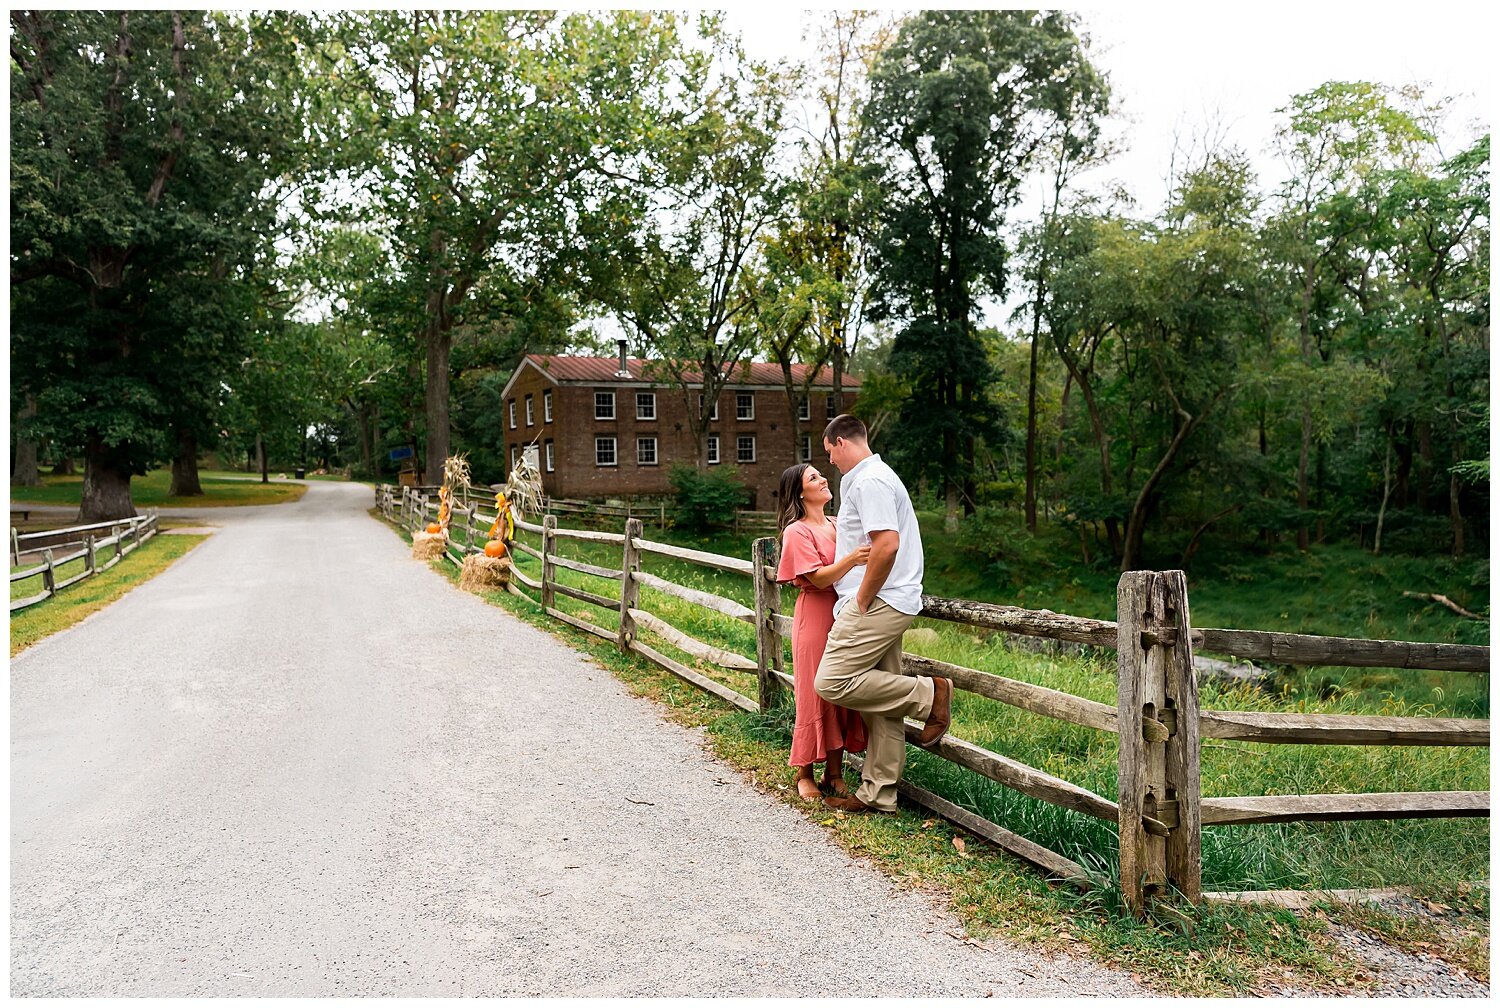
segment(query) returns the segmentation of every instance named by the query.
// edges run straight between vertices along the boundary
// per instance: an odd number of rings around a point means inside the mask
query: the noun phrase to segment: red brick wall
[[[670,494],[668,478],[673,462],[692,463],[696,457],[681,391],[670,387],[649,388],[638,385],[553,385],[529,366],[513,386],[505,408],[515,403],[516,428],[512,429],[506,416],[506,459],[535,437],[546,493],[563,498],[595,498]],[[720,396],[718,420],[710,423],[710,433],[719,434],[720,464],[736,464],[740,478],[754,494],[750,506],[763,511],[776,508],[775,492],[783,469],[797,461],[784,390],[774,387],[726,388]],[[821,448],[821,430],[827,421],[825,393],[814,393],[809,419],[800,424],[811,439],[812,462],[822,468],[829,466]],[[617,464],[603,467],[596,462],[595,437],[614,436]],[[614,392],[615,420],[595,419],[595,391]],[[655,393],[655,419],[637,418],[636,392]],[[657,463],[638,462],[637,438],[656,437]],[[755,462],[737,463],[737,437],[755,437]],[[738,392],[753,394],[754,420],[739,420],[736,409]],[[553,398],[553,421],[545,421],[543,394],[550,388]],[[525,396],[533,396],[533,423],[526,424]],[[546,471],[546,441],[553,443],[553,471]],[[844,393],[844,411],[849,409],[857,398],[853,392]]]

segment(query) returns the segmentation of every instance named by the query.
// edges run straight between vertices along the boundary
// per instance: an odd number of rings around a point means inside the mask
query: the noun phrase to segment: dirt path
[[[464,594],[408,556],[400,540],[367,516],[368,487],[326,482],[292,505],[215,511],[223,529],[167,571],[110,608],[15,658],[11,686],[11,988],[14,995],[770,995],[1027,996],[1140,993],[1129,977],[1088,963],[961,943],[956,919],[845,855],[813,824],[709,756],[698,734],[663,720],[655,708],[556,639]]]

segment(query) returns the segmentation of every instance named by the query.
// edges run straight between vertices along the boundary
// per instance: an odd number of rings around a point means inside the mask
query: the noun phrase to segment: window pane
[[[831,419],[837,415],[835,400],[833,395],[826,396],[826,407],[827,417]]]
[[[525,397],[525,408],[527,425],[530,426],[534,424],[534,403],[532,394]]]
[[[514,399],[509,401],[507,409],[508,415],[508,421],[510,429],[515,429],[517,425],[516,420],[516,404]]]
[[[810,435],[802,435],[801,455],[800,462],[811,462],[811,439]]]
[[[639,465],[653,465],[657,463],[656,437],[642,437],[637,439],[637,459]]]
[[[719,440],[718,436],[712,435],[707,438],[707,460],[710,464],[719,462]]]
[[[636,413],[637,419],[655,419],[655,393],[636,393]]]
[[[545,444],[545,468],[548,473],[554,471],[554,442],[549,440]]]
[[[744,420],[749,420],[754,418],[754,404],[753,393],[736,393],[736,405],[737,419]]]
[[[549,390],[543,393],[543,409],[545,422],[551,422],[553,418],[552,405],[552,394]]]
[[[596,445],[596,465],[616,465],[616,441],[614,437],[599,437],[595,439]]]
[[[595,392],[595,419],[615,419],[614,392]]]
[[[753,435],[751,436],[741,436],[737,437],[737,461],[742,463],[755,462],[755,439]]]
[[[799,420],[810,420],[810,407],[808,398],[802,398],[799,403]]]

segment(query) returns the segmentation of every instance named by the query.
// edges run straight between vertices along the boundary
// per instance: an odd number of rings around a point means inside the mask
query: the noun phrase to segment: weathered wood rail
[[[48,543],[41,547],[43,556],[41,563],[12,572],[9,580],[13,584],[35,578],[41,581],[41,591],[10,602],[10,611],[14,612],[42,602],[74,584],[109,569],[159,532],[159,516],[154,508],[145,515],[120,521],[89,524],[20,535],[14,527],[11,531],[12,559],[17,566],[23,554],[35,551],[36,544]],[[64,566],[80,559],[84,562],[79,571],[61,580],[56,576]],[[57,547],[75,547],[70,551],[57,556]],[[108,529],[109,535],[99,537],[94,534]]]
[[[1193,650],[1292,664],[1330,664],[1488,673],[1489,647],[1347,638],[1192,627],[1184,572],[1137,571],[1120,577],[1115,622],[959,599],[924,596],[923,617],[1114,649],[1117,654],[1117,698],[1114,705],[913,654],[902,655],[904,673],[948,677],[954,686],[1033,714],[1119,736],[1118,801],[1109,799],[1038,769],[949,734],[930,752],[1024,795],[1118,824],[1121,894],[1136,912],[1169,897],[1283,904],[1296,897],[1283,892],[1202,893],[1201,886],[1202,828],[1273,822],[1489,816],[1489,791],[1203,797],[1199,764],[1201,739],[1237,740],[1271,744],[1489,746],[1489,720],[1200,710]],[[643,657],[746,712],[774,707],[792,678],[782,664],[793,621],[781,611],[775,538],[756,539],[749,561],[648,540],[638,518],[626,518],[624,533],[559,528],[554,514],[538,525],[518,521],[516,529],[539,537],[539,548],[518,542],[515,547],[542,561],[540,581],[516,575],[539,596],[510,589],[561,621]],[[905,781],[900,793],[1063,881],[1089,885],[1083,866]],[[643,587],[756,627],[755,656],[751,657],[696,639],[640,602]],[[660,556],[751,578],[755,607],[640,570],[642,555]],[[436,511],[436,502],[422,493],[384,488],[376,493],[386,516],[416,528]],[[757,696],[746,695],[644,642],[645,634],[705,665],[757,676]],[[450,528],[450,559],[478,549],[472,529],[487,526],[494,516],[459,507]],[[621,566],[608,567],[558,555],[559,542],[571,541],[619,546]],[[620,583],[618,594],[608,596],[556,581],[558,567]],[[558,594],[615,615],[605,626],[555,607]],[[907,722],[908,739],[914,740],[921,726]]]

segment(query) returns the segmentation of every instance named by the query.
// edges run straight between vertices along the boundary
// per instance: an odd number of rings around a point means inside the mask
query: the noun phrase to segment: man
[[[822,442],[832,464],[844,475],[837,527],[837,555],[846,555],[868,541],[869,555],[865,566],[856,566],[836,582],[835,620],[814,683],[815,691],[829,702],[861,712],[866,725],[868,743],[860,786],[852,796],[826,798],[828,806],[848,812],[896,812],[897,786],[906,762],[903,717],[925,720],[918,744],[933,746],[947,730],[951,716],[951,682],[943,678],[911,677],[901,674],[902,635],[922,607],[923,556],[919,529],[907,490],[895,472],[870,450],[864,423],[847,413],[828,422]]]

